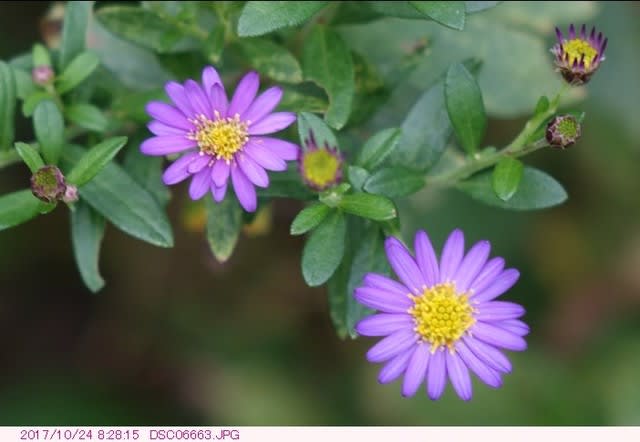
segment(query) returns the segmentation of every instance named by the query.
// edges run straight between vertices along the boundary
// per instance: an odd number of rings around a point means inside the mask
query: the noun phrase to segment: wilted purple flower
[[[573,23],[569,28],[568,39],[565,39],[561,31],[556,27],[556,32],[558,43],[550,50],[555,56],[555,63],[561,73],[567,82],[574,85],[581,85],[587,83],[592,75],[598,68],[601,62],[605,60],[604,54],[608,41],[600,31],[596,36],[596,30],[594,26],[587,37],[586,26],[583,24],[580,30],[579,36],[577,36]]]
[[[511,363],[499,349],[518,351],[526,349],[525,335],[529,333],[529,327],[519,319],[526,311],[519,304],[494,300],[512,287],[520,276],[516,269],[504,269],[504,260],[500,258],[489,259],[490,243],[483,240],[474,245],[465,256],[463,232],[455,229],[446,241],[439,262],[426,232],[420,230],[415,237],[415,258],[396,238],[387,238],[385,245],[387,257],[400,282],[375,273],[365,275],[363,286],[356,288],[354,295],[357,301],[380,312],[362,319],[356,326],[356,331],[363,336],[386,336],[368,351],[367,358],[372,363],[385,363],[378,377],[379,383],[388,383],[404,375],[402,390],[403,396],[413,396],[424,383],[429,397],[433,400],[440,398],[444,391],[448,378],[460,399],[471,400],[472,388],[469,370],[494,389],[502,385],[501,374],[511,372]]]
[[[229,102],[224,87],[216,70],[211,65],[202,71],[202,85],[193,80],[188,80],[183,84],[169,82],[165,88],[174,105],[156,101],[148,104],[145,111],[155,119],[147,126],[156,136],[142,142],[141,150],[144,154],[160,156],[183,153],[163,174],[164,184],[172,185],[192,177],[189,189],[190,197],[194,200],[200,199],[210,191],[216,202],[222,201],[226,193],[230,178],[236,195],[244,210],[256,211],[257,201],[255,186],[268,187],[269,178],[265,170],[282,171],[287,168],[285,161],[298,159],[298,146],[286,141],[264,136],[284,129],[296,121],[296,114],[288,112],[272,112],[282,98],[282,88],[272,87],[256,97],[259,87],[259,75],[254,72],[247,73],[239,83],[233,96]]]
[[[330,146],[326,141],[323,147],[318,147],[314,134],[311,130],[308,137],[305,141],[305,149],[301,150],[298,162],[298,170],[305,183],[311,188],[317,191],[325,190],[340,183],[342,175],[343,156],[336,146]]]

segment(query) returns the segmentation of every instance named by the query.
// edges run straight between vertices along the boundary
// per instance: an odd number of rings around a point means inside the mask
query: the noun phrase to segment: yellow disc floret
[[[416,332],[420,334],[425,341],[431,344],[431,350],[434,351],[438,348],[446,345],[449,349],[453,350],[453,346],[474,323],[473,311],[466,294],[458,294],[455,289],[455,285],[450,283],[444,283],[425,289],[422,295],[412,296],[415,305],[408,311],[416,320]]]
[[[566,41],[562,45],[564,51],[569,57],[569,64],[573,66],[574,60],[580,63],[584,56],[584,65],[586,69],[589,69],[594,59],[598,52],[588,41],[578,38]]]
[[[335,153],[325,149],[315,149],[305,152],[302,161],[302,168],[304,177],[309,183],[318,188],[324,188],[328,185],[334,183],[339,175],[341,165],[341,161]]]
[[[233,158],[234,154],[242,148],[248,140],[248,123],[241,121],[239,115],[236,114],[233,118],[227,117],[222,119],[216,110],[215,119],[211,120],[202,115],[191,121],[197,128],[189,137],[197,142],[201,152],[215,157],[229,161]]]

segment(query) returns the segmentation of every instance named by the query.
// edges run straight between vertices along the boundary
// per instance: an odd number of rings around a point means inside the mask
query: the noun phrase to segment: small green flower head
[[[587,83],[605,58],[604,54],[608,40],[600,31],[597,36],[595,26],[587,37],[586,26],[583,24],[578,35],[573,24],[569,28],[568,38],[566,40],[561,31],[556,27],[556,32],[558,43],[550,50],[555,56],[555,64],[565,80],[572,85],[581,85]]]
[[[326,141],[324,147],[318,147],[314,134],[311,130],[309,136],[305,141],[305,148],[301,151],[298,164],[299,171],[305,183],[311,188],[317,191],[322,191],[339,184],[342,179],[342,175],[343,157],[336,146],[330,147]]]
[[[42,86],[49,84],[54,80],[55,74],[51,66],[45,65],[40,65],[42,66],[37,66],[33,68],[32,73],[32,79],[35,84]]]
[[[571,115],[563,115],[561,116],[557,116],[547,124],[546,137],[547,141],[552,147],[563,148],[563,149],[572,145],[581,137],[581,125],[575,117]]]
[[[64,177],[60,170],[55,166],[48,165],[41,168],[32,175],[31,180],[31,189],[33,194],[42,201],[49,203],[55,202],[63,198],[67,189]]]

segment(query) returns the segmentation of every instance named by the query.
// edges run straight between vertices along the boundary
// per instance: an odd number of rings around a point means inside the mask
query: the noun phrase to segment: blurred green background
[[[436,193],[426,190],[401,203],[403,231],[409,238],[417,228],[426,228],[439,246],[452,228],[463,227],[470,242],[485,238],[493,243],[493,252],[521,270],[522,277],[508,297],[525,305],[531,330],[529,351],[511,355],[515,368],[498,391],[476,382],[474,400],[464,404],[449,389],[441,401],[432,403],[423,393],[410,400],[401,397],[398,383],[382,386],[376,382],[377,367],[368,364],[363,355],[373,340],[338,340],[330,322],[324,288],[310,289],[303,283],[299,264],[303,239],[288,236],[288,227],[300,204],[284,200],[273,204],[243,236],[231,260],[223,265],[214,261],[205,242],[198,213],[189,204],[184,186],[175,187],[169,208],[176,237],[175,249],[157,249],[108,228],[100,263],[108,286],[96,296],[84,288],[75,268],[69,238],[68,211],[60,210],[0,234],[0,424],[171,425],[636,425],[640,422],[640,187],[637,171],[640,157],[638,117],[640,65],[640,7],[637,2],[527,2],[509,2],[488,13],[469,17],[468,28],[484,38],[417,22],[402,26],[401,44],[411,46],[420,32],[433,39],[424,72],[411,77],[415,86],[439,74],[428,67],[448,57],[447,45],[471,39],[470,56],[476,51],[509,65],[515,74],[509,85],[496,83],[502,65],[485,63],[481,85],[493,91],[484,98],[492,114],[487,143],[502,146],[518,132],[524,117],[542,91],[526,81],[529,74],[553,76],[550,53],[547,64],[517,65],[530,55],[505,51],[500,41],[532,33],[544,36],[548,46],[553,43],[552,18],[566,26],[574,18],[598,26],[610,39],[606,61],[573,107],[587,111],[582,141],[567,151],[539,151],[526,161],[549,172],[565,186],[571,199],[560,207],[539,212],[515,213],[485,207],[456,192]],[[0,7],[0,59],[8,59],[41,40],[41,20],[51,2],[1,2]],[[0,172],[0,193],[24,187],[29,177],[26,167],[16,165]],[[492,41],[482,28],[490,17],[501,21],[514,35],[500,34]],[[342,30],[349,44],[367,50],[361,27],[350,25]],[[368,35],[376,36],[399,23],[392,20],[369,25]],[[390,100],[405,112],[416,100],[399,92]],[[28,121],[19,121],[18,140],[31,137]],[[384,72],[385,47],[370,55]],[[515,89],[522,91],[518,99],[500,92]]]

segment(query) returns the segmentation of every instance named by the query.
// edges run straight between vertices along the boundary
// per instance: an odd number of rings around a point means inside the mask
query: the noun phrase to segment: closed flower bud
[[[563,115],[561,116],[556,116],[548,123],[546,133],[546,139],[552,147],[561,148],[565,148],[574,144],[581,137],[581,125],[575,117],[571,115]]]
[[[32,79],[34,83],[43,86],[48,84],[52,82],[55,75],[53,70],[51,66],[45,65],[37,66],[32,70]]]
[[[311,188],[317,191],[323,191],[340,183],[342,179],[342,172],[343,158],[336,145],[332,147],[325,142],[325,146],[319,147],[317,144],[313,132],[310,132],[308,137],[305,141],[306,148],[301,151],[299,159],[299,171],[305,183]]]
[[[64,177],[60,170],[55,166],[48,165],[41,168],[32,175],[31,180],[31,189],[33,194],[42,201],[49,203],[55,202],[63,198],[67,189]]]

